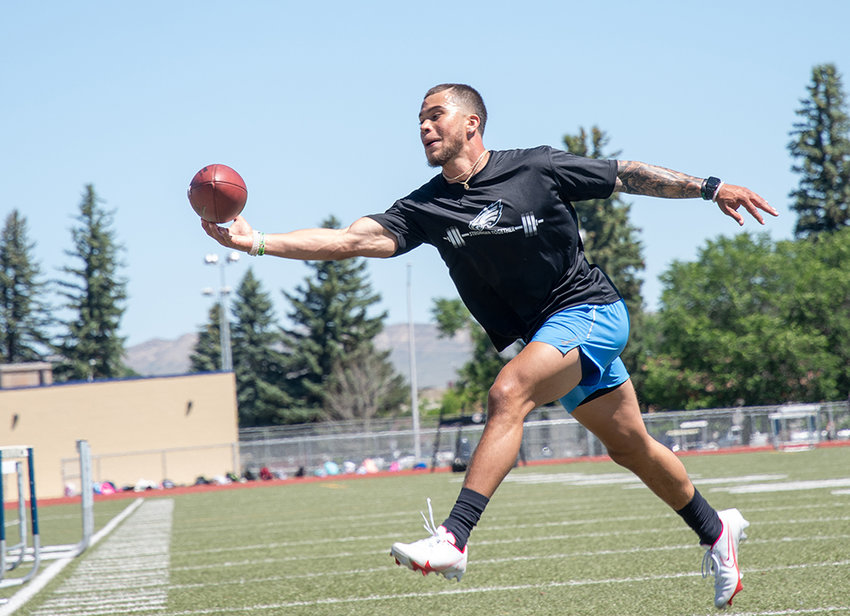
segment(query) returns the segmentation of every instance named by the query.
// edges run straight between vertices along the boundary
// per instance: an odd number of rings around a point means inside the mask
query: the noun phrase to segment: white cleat
[[[468,557],[468,545],[462,551],[456,547],[454,535],[441,526],[435,528],[430,500],[428,499],[430,521],[422,514],[425,524],[425,528],[432,536],[407,544],[398,542],[393,544],[390,554],[394,557],[397,564],[402,565],[414,571],[421,571],[424,576],[434,571],[448,579],[454,579],[459,582],[466,569]]]
[[[733,597],[743,589],[741,581],[742,576],[738,563],[738,547],[740,542],[746,539],[744,531],[749,525],[738,510],[734,508],[718,512],[722,525],[722,533],[713,546],[702,546],[707,548],[702,564],[702,574],[704,578],[713,573],[715,577],[715,607],[722,608],[731,605]]]

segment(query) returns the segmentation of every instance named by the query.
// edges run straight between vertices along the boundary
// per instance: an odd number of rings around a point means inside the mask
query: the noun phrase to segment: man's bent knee
[[[488,393],[488,419],[513,420],[522,421],[529,412],[535,407],[518,383],[514,379],[499,377],[491,387]]]
[[[653,443],[652,438],[648,435],[633,435],[631,438],[619,439],[617,443],[606,443],[606,448],[609,456],[615,463],[628,469],[634,468],[652,455],[651,449]]]

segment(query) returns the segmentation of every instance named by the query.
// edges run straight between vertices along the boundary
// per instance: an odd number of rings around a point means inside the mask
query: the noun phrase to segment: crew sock
[[[468,540],[470,533],[479,520],[490,499],[481,494],[466,488],[462,488],[455,504],[448,517],[442,524],[447,530],[453,534],[456,540],[455,544],[458,549],[463,550]]]
[[[703,497],[696,488],[691,501],[683,508],[676,511],[692,529],[696,532],[700,539],[700,544],[712,547],[719,537],[722,531],[722,523],[716,511]]]

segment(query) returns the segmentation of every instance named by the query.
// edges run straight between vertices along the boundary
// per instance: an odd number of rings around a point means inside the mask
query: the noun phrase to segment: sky
[[[204,234],[185,194],[195,171],[210,163],[225,163],[240,172],[249,190],[244,215],[255,228],[268,233],[318,226],[331,214],[346,224],[365,214],[380,212],[431,178],[418,137],[417,115],[424,91],[438,82],[468,82],[483,94],[489,113],[485,145],[492,150],[563,144],[563,135],[596,125],[607,133],[619,158],[661,165],[701,177],[714,175],[760,192],[781,214],[762,228],[750,219],[743,229],[702,200],[667,201],[627,195],[645,249],[644,296],[650,309],[657,308],[662,287],[658,278],[674,260],[693,261],[709,239],[762,230],[775,239],[791,239],[795,220],[787,195],[798,183],[786,145],[814,65],[831,61],[850,79],[850,3],[843,0],[672,2],[477,1],[443,2],[150,1],[138,3],[5,0],[0,29],[0,217],[17,210],[26,218],[34,257],[46,280],[62,277],[83,190],[90,183],[113,216],[112,231],[123,248],[120,274],[127,279],[128,300],[120,331],[128,346],[154,339],[173,339],[203,327],[214,299],[201,291],[236,286],[250,267],[274,301],[276,314],[284,323],[288,307],[281,291],[293,292],[312,272],[301,262],[247,255],[226,266],[205,266],[204,255],[228,253]],[[435,248],[425,246],[399,258],[369,261],[368,276],[390,324],[431,321],[432,298],[457,296]]]

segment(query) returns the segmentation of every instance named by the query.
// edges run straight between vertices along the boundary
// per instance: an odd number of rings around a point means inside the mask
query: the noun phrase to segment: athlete
[[[646,432],[628,373],[619,356],[628,339],[628,314],[620,294],[604,272],[586,261],[572,201],[609,197],[614,191],[668,198],[701,198],[715,202],[721,211],[742,225],[741,207],[763,225],[762,212],[778,215],[756,192],[709,177],[704,179],[640,162],[581,158],[550,147],[492,152],[484,147],[483,136],[488,113],[477,90],[462,84],[442,84],[427,91],[419,113],[420,136],[428,163],[442,170],[431,181],[394,203],[386,212],[362,217],[345,229],[307,229],[275,234],[260,234],[240,215],[229,228],[202,221],[205,231],[223,246],[251,253],[306,260],[332,260],[353,257],[394,257],[425,243],[436,246],[464,303],[500,351],[519,338],[527,344],[504,366],[489,391],[486,424],[454,507],[441,526],[435,526],[429,500],[430,536],[412,543],[394,543],[390,552],[399,564],[423,573],[436,572],[459,581],[467,568],[469,534],[518,456],[525,416],[535,408],[557,400],[604,444],[612,459],[635,474],[694,530],[705,548],[703,575],[715,574],[715,606],[724,608],[742,588],[736,550],[749,524],[737,509],[716,512],[695,488],[679,458]]]

